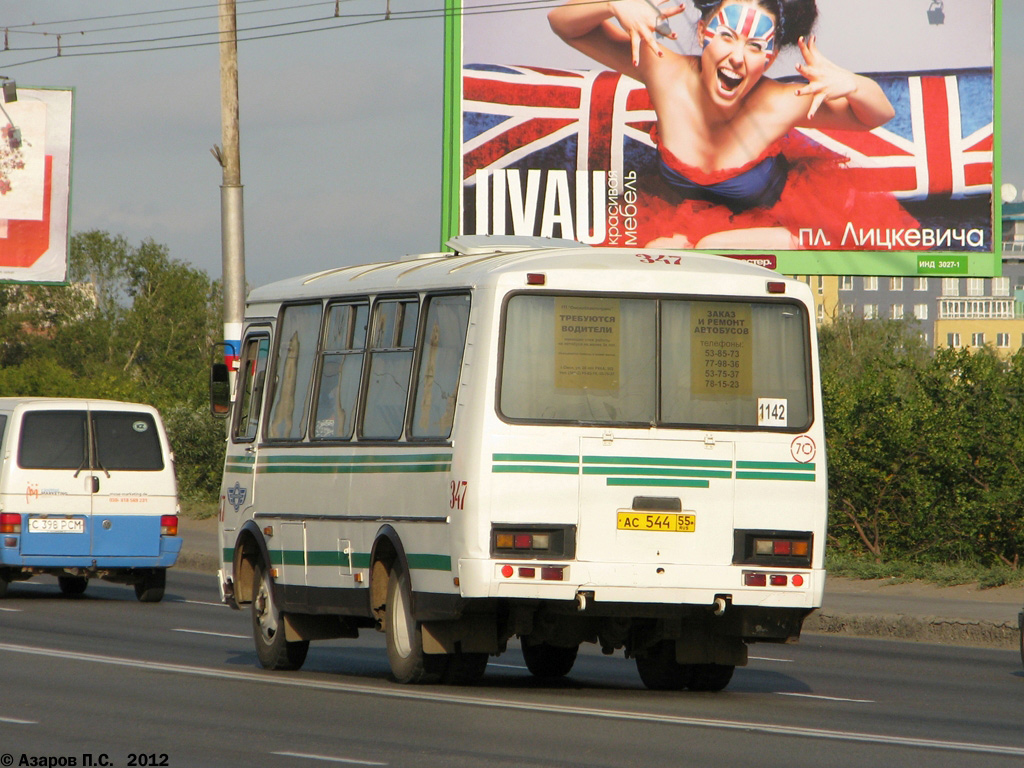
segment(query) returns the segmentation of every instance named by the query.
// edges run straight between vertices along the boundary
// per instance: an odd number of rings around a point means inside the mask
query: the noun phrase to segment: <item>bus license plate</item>
[[[641,513],[629,511],[618,511],[617,530],[659,531],[664,532],[695,532],[696,516],[692,514],[660,513]]]
[[[80,518],[29,518],[28,525],[28,529],[30,533],[85,533],[84,519]]]

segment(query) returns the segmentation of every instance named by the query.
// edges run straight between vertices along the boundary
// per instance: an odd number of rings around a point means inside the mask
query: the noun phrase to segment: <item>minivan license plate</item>
[[[30,533],[84,533],[85,527],[83,518],[30,518],[28,522],[28,529]]]

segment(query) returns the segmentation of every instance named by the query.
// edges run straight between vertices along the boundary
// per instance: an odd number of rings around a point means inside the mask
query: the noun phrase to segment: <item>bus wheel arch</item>
[[[396,531],[389,525],[385,525],[378,531],[371,551],[370,562],[370,585],[369,590],[371,611],[379,631],[385,631],[384,621],[386,610],[390,575],[396,567],[408,570],[404,548]]]
[[[233,564],[234,595],[239,606],[251,603],[257,591],[256,577],[256,568],[259,563],[263,563],[265,568],[269,568],[271,562],[268,547],[254,524],[250,521],[242,529],[237,538],[235,546]]]

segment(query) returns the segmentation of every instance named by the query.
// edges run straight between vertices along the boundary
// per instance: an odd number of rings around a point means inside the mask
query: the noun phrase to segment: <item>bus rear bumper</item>
[[[637,604],[711,606],[740,606],[813,610],[821,607],[825,580],[825,569],[753,569],[749,566],[694,566],[638,564],[544,563],[530,561],[510,562],[463,559],[459,563],[461,592],[463,598],[493,598],[573,601],[581,608],[603,604]]]

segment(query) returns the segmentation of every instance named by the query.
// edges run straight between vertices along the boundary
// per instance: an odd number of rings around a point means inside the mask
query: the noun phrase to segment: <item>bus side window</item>
[[[411,428],[411,436],[415,438],[448,438],[452,430],[456,400],[469,320],[470,299],[468,295],[433,297],[427,306]]]
[[[265,334],[246,338],[239,369],[240,379],[239,385],[238,420],[233,433],[235,440],[248,441],[255,439],[257,433],[269,351],[269,339]]]
[[[314,439],[351,439],[355,421],[355,410],[361,375],[367,331],[368,305],[364,303],[334,305],[329,308],[322,358],[316,410],[314,417]]]
[[[403,429],[418,315],[418,301],[413,299],[379,301],[374,308],[373,332],[370,342],[369,363],[364,410],[360,436],[365,439],[400,439]]]
[[[270,439],[301,440],[305,432],[305,424],[308,413],[308,403],[320,326],[322,306],[318,303],[289,306],[283,310],[279,325],[274,374],[273,404],[270,412],[266,437]]]

